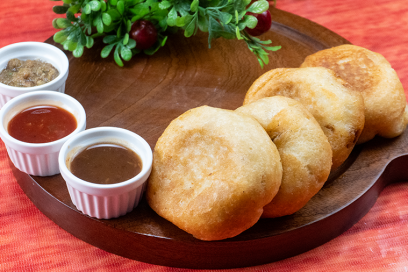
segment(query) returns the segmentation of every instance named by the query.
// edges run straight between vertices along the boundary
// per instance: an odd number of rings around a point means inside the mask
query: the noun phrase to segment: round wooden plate
[[[148,205],[144,199],[134,211],[117,219],[99,220],[84,215],[75,208],[71,201],[64,181],[60,175],[49,177],[33,177],[19,171],[10,163],[19,184],[26,194],[41,211],[58,225],[80,239],[102,249],[124,257],[159,265],[190,268],[228,268],[258,265],[297,255],[320,245],[337,236],[349,228],[368,212],[376,200],[379,193],[389,182],[408,178],[408,171],[403,172],[403,166],[408,163],[408,133],[394,139],[375,139],[364,145],[356,147],[347,161],[339,169],[332,173],[323,189],[301,210],[294,215],[276,219],[261,219],[256,225],[234,238],[212,242],[199,241],[156,214]],[[255,57],[242,41],[220,39],[213,41],[209,50],[206,34],[201,33],[186,40],[181,33],[171,36],[166,45],[151,57],[140,54],[120,69],[114,62],[111,56],[102,60],[99,55],[104,44],[96,44],[92,50],[87,50],[81,58],[77,59],[67,52],[70,62],[70,72],[66,86],[66,93],[78,99],[86,110],[88,128],[100,126],[114,126],[128,129],[144,137],[153,149],[158,138],[170,122],[188,109],[204,105],[234,110],[241,105],[247,90],[254,80],[269,69],[280,67],[298,67],[306,56],[319,50],[349,42],[336,34],[310,21],[274,8],[272,14],[274,21],[272,29],[261,39],[271,39],[274,45],[281,45],[282,49],[270,55],[270,64],[262,70]],[[51,37],[47,42],[54,44]]]

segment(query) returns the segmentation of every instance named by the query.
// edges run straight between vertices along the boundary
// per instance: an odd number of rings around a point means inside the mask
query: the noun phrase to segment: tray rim
[[[197,268],[230,268],[257,265],[279,260],[296,255],[316,247],[330,240],[344,232],[353,225],[367,213],[374,203],[380,191],[388,184],[396,180],[383,178],[383,173],[388,171],[389,168],[398,168],[402,159],[405,163],[407,153],[398,155],[388,161],[378,175],[378,179],[374,181],[370,187],[357,199],[348,206],[338,211],[334,214],[328,215],[317,223],[319,223],[333,227],[333,231],[329,232],[323,236],[319,237],[314,237],[314,242],[309,242],[306,246],[288,251],[278,256],[251,260],[238,263],[234,267],[226,263],[205,263],[209,260],[200,260],[199,256],[195,257],[200,262],[187,264],[181,266],[167,260],[161,262],[157,262],[159,255],[154,258],[145,257],[138,261],[156,264],[176,267]],[[39,196],[56,199],[57,206],[63,207],[69,213],[81,213],[56,198],[38,184],[34,178],[17,170],[10,160],[10,165],[17,180],[24,192],[37,207],[37,208],[58,225],[78,238],[86,242],[112,253],[128,258],[138,260],[134,255],[130,255],[125,252],[114,252],[107,246],[103,243],[96,243],[92,241],[82,233],[72,233],[71,224],[61,226],[60,219],[54,215],[59,213],[57,207],[46,207],[38,201]],[[304,34],[301,30],[311,24],[320,27],[325,35],[333,35],[337,37],[337,42],[348,43],[348,41],[327,29],[306,19],[290,13],[279,10],[283,17],[296,18],[305,23],[300,27],[293,19],[292,24],[286,24],[279,22],[274,22],[272,30],[281,33],[294,32],[293,39],[297,40],[297,35],[310,37],[312,43],[317,39],[316,33],[310,34]],[[190,244],[204,244],[210,243],[218,246],[222,249],[232,247],[236,248],[253,241],[228,240],[209,242],[196,241],[191,243],[187,241],[185,247],[188,252]],[[353,206],[365,206],[356,211],[357,215],[351,220],[342,225],[334,226],[329,222],[325,222],[334,216],[342,217],[340,213],[349,212],[348,209],[357,208]],[[258,239],[264,245],[274,242],[276,237],[266,237]],[[302,232],[316,224],[316,222],[312,222],[308,225],[305,225],[300,228],[292,230]],[[100,221],[89,217],[83,220],[87,221],[91,224],[100,224]],[[330,43],[318,42],[316,46],[328,47],[333,45]],[[170,240],[173,246],[183,246],[177,241]],[[159,237],[143,237],[150,242]],[[104,224],[104,227],[108,233],[112,227]],[[356,202],[369,202],[365,205],[357,205]],[[138,247],[148,249],[148,243]],[[52,37],[45,42],[52,43]],[[407,138],[406,132],[403,137]],[[138,237],[134,240],[140,240]],[[143,235],[138,233],[135,235]]]

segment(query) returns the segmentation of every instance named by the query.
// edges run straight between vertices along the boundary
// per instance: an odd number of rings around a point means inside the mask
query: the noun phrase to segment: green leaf
[[[101,53],[101,57],[104,58],[108,57],[108,56],[112,50],[115,44],[111,44],[106,46],[102,49]]]
[[[114,6],[118,5],[117,4],[117,0],[109,0],[109,3]]]
[[[190,10],[193,12],[197,12],[199,4],[199,0],[193,0],[190,6]]]
[[[98,16],[94,19],[93,24],[96,28],[98,33],[103,33],[104,29],[104,28],[101,16]]]
[[[141,0],[127,0],[128,7],[129,6],[133,6],[141,2]]]
[[[159,1],[155,0],[144,0],[144,2],[148,5],[152,7]],[[158,5],[157,6],[158,8]]]
[[[62,30],[54,34],[53,39],[55,42],[60,43],[64,42],[67,38],[67,36],[65,32],[65,31]]]
[[[244,6],[246,6],[250,4],[251,2],[251,0],[244,0],[243,2]]]
[[[239,26],[237,26],[240,31],[244,30],[246,27],[246,23],[244,22],[242,22],[237,25]]]
[[[165,36],[161,42],[160,43],[161,46],[163,47],[165,44],[167,40],[168,36]]]
[[[64,0],[62,1],[66,4],[71,4],[72,2],[72,0]]]
[[[166,18],[161,18],[163,19],[159,20],[159,27],[162,28],[163,33],[165,30],[166,32],[167,27],[168,27],[167,23]],[[154,17],[151,18],[154,19]]]
[[[78,42],[79,38],[77,31],[73,31],[68,35],[67,40],[68,40],[72,42]]]
[[[85,46],[87,42],[86,36],[83,32],[79,31],[79,39],[78,44],[82,46]]]
[[[177,17],[175,21],[176,22],[176,26],[179,27],[183,27],[186,23],[186,17]]]
[[[263,47],[266,49],[270,51],[276,51],[282,48],[280,47],[282,46],[275,46],[271,47]]]
[[[95,39],[96,38],[103,36],[105,35],[102,33],[103,34],[97,33],[94,34],[90,36]]]
[[[88,15],[87,14],[83,12],[84,13],[81,13],[80,17],[83,22],[86,22],[88,19]]]
[[[109,36],[106,36],[103,38],[103,42],[109,44],[115,41],[117,37],[115,36],[117,35],[107,35]]]
[[[162,9],[167,9],[173,5],[168,1],[163,1],[159,3],[159,8]]]
[[[111,24],[112,20],[111,14],[110,16],[109,13],[102,13],[102,20],[105,25],[109,26]]]
[[[122,28],[123,24],[120,24],[119,28],[117,29],[116,34],[118,38],[121,37],[122,33]]]
[[[72,12],[68,10],[66,13],[66,15],[67,19],[71,21],[72,22],[78,21],[78,20]]]
[[[126,33],[123,39],[123,45],[127,45],[129,41],[129,33]]]
[[[199,29],[203,32],[208,32],[208,21],[206,17],[204,16],[200,16],[199,14],[198,19],[198,25]]]
[[[181,16],[182,17],[189,15],[190,15],[188,8],[184,9],[182,8],[180,9],[181,8],[177,9],[178,12]]]
[[[233,8],[239,12],[243,11],[245,10],[247,5],[245,3],[247,2],[244,0],[233,0],[232,2],[231,0]],[[264,1],[266,0],[262,0]]]
[[[264,0],[257,0],[259,1],[255,1],[247,10],[247,12],[257,13],[257,14],[261,13],[265,11],[269,8],[269,4],[268,1]]]
[[[262,41],[258,38],[253,36],[251,38],[255,43],[259,43]]]
[[[261,55],[268,56],[268,53],[264,50],[261,48],[258,50],[257,49],[257,53],[260,57]]]
[[[63,49],[66,50],[68,50],[68,43],[69,42],[65,41],[61,43],[63,45]]]
[[[258,61],[262,69],[264,68],[264,65],[261,59],[258,58]]]
[[[84,51],[84,47],[82,45],[78,45],[74,51],[73,52],[73,56],[77,58],[81,57]]]
[[[119,47],[117,46],[114,52],[114,59],[118,66],[122,67],[124,66],[119,54]]]
[[[259,40],[258,42],[261,44],[265,45],[270,44],[273,42],[271,40],[267,40],[265,41]]]
[[[62,6],[53,6],[52,10],[53,10],[54,13],[59,14],[65,14],[68,9],[68,7]]]
[[[221,28],[217,20],[211,16],[209,19],[208,23],[209,39],[210,41],[212,38],[216,38],[221,37],[216,33],[223,31],[223,28]],[[210,46],[210,43],[209,44]]]
[[[240,30],[238,26],[236,28],[236,36],[238,40],[243,39],[240,34]]]
[[[239,18],[240,20],[243,19],[246,14],[246,11],[245,10],[239,13]]]
[[[245,18],[245,23],[247,27],[252,29],[255,28],[258,22],[257,18],[251,15],[247,15],[243,18]]]
[[[67,39],[64,43],[64,49],[67,50],[72,51],[76,49],[77,45],[77,43],[75,42],[73,42]]]
[[[222,23],[225,24],[229,24],[233,17],[230,13],[224,12],[220,12],[219,14],[219,18]]]
[[[124,2],[121,0],[119,1],[118,1],[117,5],[117,9],[119,13],[119,14],[123,15],[125,7]]]
[[[144,4],[139,4],[138,6],[131,10],[133,14],[136,14],[136,16],[132,17],[131,21],[134,22],[139,19],[142,18],[150,12],[149,7],[148,5]]]
[[[59,18],[55,18],[54,20],[53,18],[52,25],[55,29],[60,29],[60,28],[57,23],[57,19]]]
[[[62,18],[58,18],[56,21],[56,25],[57,24],[59,28],[66,28],[72,25],[70,21],[67,19]]]
[[[127,32],[130,32],[131,30],[132,24],[131,20],[127,20],[126,24],[127,22]]]
[[[190,37],[194,34],[196,29],[196,25],[195,20],[192,20],[187,26],[185,29],[184,34],[185,37]]]
[[[106,2],[102,0],[100,1],[101,5],[101,9],[104,13],[106,11],[107,7]]]
[[[259,57],[265,64],[268,64],[269,62],[268,54],[260,54]]]
[[[132,49],[136,47],[136,41],[132,39],[129,39],[127,46],[129,49]]]
[[[116,25],[114,24],[112,24],[108,26],[105,25],[104,28],[104,32],[106,33],[110,33],[114,31],[116,27]]]
[[[68,11],[72,12],[73,14],[77,14],[81,8],[81,5],[79,4],[75,4],[77,5],[72,5],[72,6],[68,8]]]
[[[120,52],[120,56],[121,56],[123,60],[128,61],[132,58],[132,53],[130,49],[124,46],[122,46]]]
[[[85,36],[86,38],[86,45],[84,45],[88,48],[91,48],[92,47],[94,43],[94,39],[93,38],[89,36]]]
[[[165,22],[168,12],[168,10],[166,10],[156,9],[152,14],[150,18],[153,20],[153,19],[159,21],[163,21]]]
[[[101,8],[101,3],[99,1],[93,0],[95,1],[90,1],[89,4],[92,10],[95,11],[99,11]]]
[[[177,15],[177,11],[176,11],[175,7],[173,7],[168,14],[167,23],[170,26],[175,26],[176,24]]]
[[[86,4],[83,10],[84,13],[86,14],[90,14],[92,10],[90,4]]]
[[[121,16],[119,13],[116,9],[111,9],[107,11],[107,14],[109,14],[111,18],[112,21],[118,20]]]

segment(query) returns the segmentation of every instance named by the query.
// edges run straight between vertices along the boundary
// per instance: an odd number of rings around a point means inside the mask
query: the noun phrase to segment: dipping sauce
[[[27,60],[11,59],[8,63],[6,68],[0,72],[0,82],[7,85],[17,87],[32,87],[42,85],[49,82],[58,77],[59,73],[58,71],[52,64],[44,62],[40,60]]]
[[[18,140],[29,143],[43,143],[55,141],[68,135],[76,129],[77,125],[76,119],[71,113],[64,109],[53,105],[40,105],[38,106],[30,107],[25,109],[12,118],[8,124],[8,128],[7,128],[9,135]]]
[[[101,184],[113,184],[122,182],[132,178],[141,172],[142,168],[142,162],[139,156],[133,151],[121,145],[113,143],[97,143],[99,144],[90,145],[73,158],[70,164],[69,169],[76,177],[89,182]]]

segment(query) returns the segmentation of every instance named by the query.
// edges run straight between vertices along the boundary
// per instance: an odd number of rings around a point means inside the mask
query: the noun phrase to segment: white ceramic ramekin
[[[52,64],[59,72],[59,76],[55,79],[43,85],[32,87],[17,87],[9,86],[0,82],[0,108],[8,101],[12,98],[25,93],[41,90],[49,90],[64,93],[65,91],[65,83],[68,76],[69,68],[69,62],[67,57],[63,51],[56,47],[47,43],[35,42],[22,42],[13,44],[0,48],[0,71],[6,68],[7,64],[10,59],[17,58],[21,60],[26,60],[30,59],[33,60],[38,59]]]
[[[152,164],[152,151],[149,145],[143,138],[136,134],[125,129],[113,127],[96,127],[79,133],[65,142],[61,149],[59,156],[60,173],[66,182],[71,199],[74,205],[82,212],[87,215],[101,219],[107,219],[119,217],[133,210],[138,204],[144,193],[146,181],[151,172]],[[85,181],[75,176],[70,172],[69,167],[71,161],[77,154],[87,147],[97,143],[113,143],[122,145],[132,150],[140,156],[143,165],[141,172],[136,176],[126,181],[114,184],[98,184]]]
[[[54,175],[59,173],[58,156],[62,145],[72,136],[84,130],[86,126],[86,116],[85,111],[81,104],[74,98],[66,94],[53,91],[37,91],[20,95],[12,99],[3,106],[0,110],[0,136],[5,144],[9,156],[14,165],[21,171],[34,176],[47,176]],[[77,121],[77,128],[69,135],[61,139],[52,142],[44,143],[29,143],[17,140],[9,135],[7,131],[7,127],[10,120],[18,113],[25,109],[37,105],[54,105],[64,109],[73,114]]]

